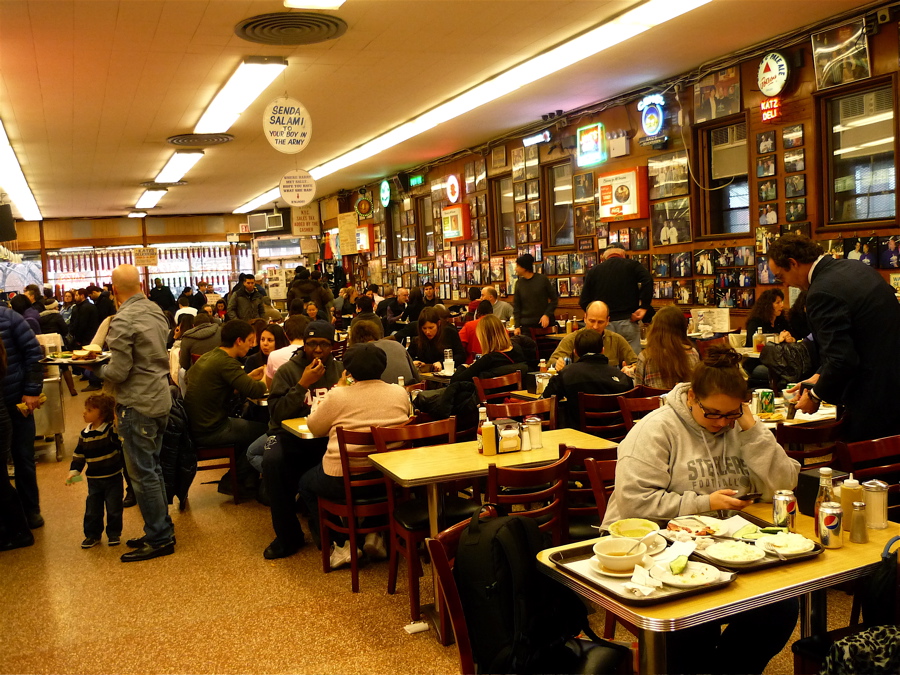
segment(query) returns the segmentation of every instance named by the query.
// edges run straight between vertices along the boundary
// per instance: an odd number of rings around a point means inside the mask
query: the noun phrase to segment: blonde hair
[[[475,329],[477,339],[478,339],[482,349],[482,354],[506,351],[513,347],[506,329],[498,318],[492,314],[483,316],[479,319]]]

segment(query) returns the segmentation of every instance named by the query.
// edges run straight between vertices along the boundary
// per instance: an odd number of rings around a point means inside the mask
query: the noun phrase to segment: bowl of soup
[[[618,537],[634,539],[638,539],[643,537],[652,532],[658,532],[660,528],[659,525],[649,520],[641,518],[627,518],[613,522],[609,525],[608,530],[613,537]]]
[[[647,551],[647,546],[642,542],[636,544],[634,540],[626,538],[604,537],[594,544],[593,549],[595,557],[605,569],[614,572],[628,572],[641,562]],[[627,552],[634,547],[632,553]]]

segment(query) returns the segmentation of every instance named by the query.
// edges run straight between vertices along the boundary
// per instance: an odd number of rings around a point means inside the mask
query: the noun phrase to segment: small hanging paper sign
[[[298,169],[286,174],[280,181],[280,194],[283,200],[292,206],[304,206],[310,203],[316,195],[316,182],[307,171]]]
[[[278,151],[287,154],[296,154],[305,149],[311,137],[312,127],[311,120],[305,107],[298,101],[285,97],[280,97],[271,102],[263,112],[263,126],[264,134],[269,143]]]

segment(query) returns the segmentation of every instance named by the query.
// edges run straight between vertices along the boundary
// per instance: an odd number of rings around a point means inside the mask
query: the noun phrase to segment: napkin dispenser
[[[795,495],[800,513],[812,517],[814,514],[816,497],[818,493],[820,478],[820,474],[818,468],[801,471],[798,477],[798,482],[795,491]],[[835,469],[833,471],[833,485],[839,485],[849,474]]]
[[[521,447],[521,441],[519,431],[519,423],[514,420],[505,418],[493,420],[493,438],[484,438],[484,432],[486,428],[483,431],[483,450],[485,455],[501,454],[520,451]]]

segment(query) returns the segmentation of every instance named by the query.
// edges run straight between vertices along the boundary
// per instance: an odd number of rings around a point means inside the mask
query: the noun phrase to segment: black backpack
[[[523,517],[507,516],[481,520],[477,512],[461,536],[454,566],[454,574],[471,640],[474,661],[479,673],[570,673],[576,671],[579,656],[565,645],[566,641],[584,632],[593,640],[616,650],[612,660],[617,661],[629,650],[600,640],[589,628],[585,606],[574,592],[540,573],[537,568],[536,554],[548,545],[535,520]]]

